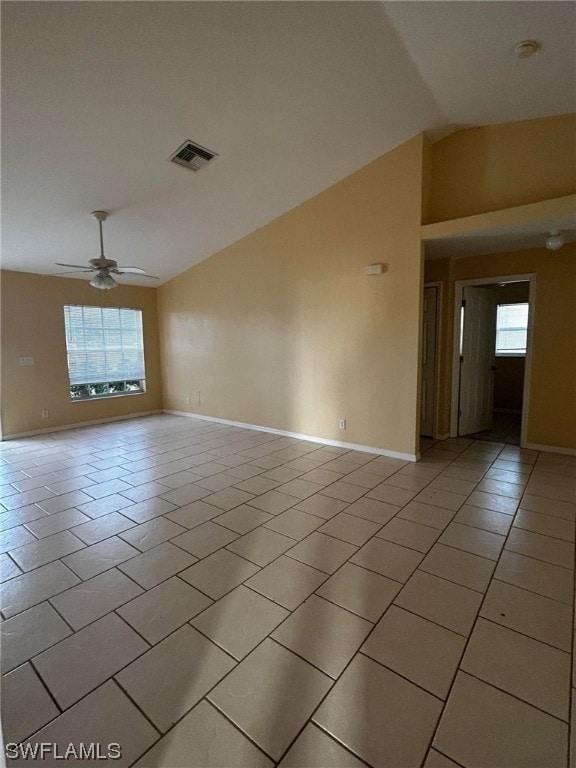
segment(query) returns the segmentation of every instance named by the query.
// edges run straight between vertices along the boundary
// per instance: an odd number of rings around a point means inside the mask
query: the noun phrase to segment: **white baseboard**
[[[82,422],[78,422],[60,426],[54,426],[41,429],[17,433],[8,434],[0,436],[0,441],[5,441],[24,437],[28,437],[86,427],[93,426],[110,422],[119,421],[163,413],[163,409],[155,410],[136,413],[93,420]]]
[[[218,423],[229,426],[232,426],[264,432],[322,444],[349,450],[354,450],[414,462],[420,458],[420,454],[410,454],[387,450],[376,447],[341,441],[333,440],[321,437],[291,432],[283,430],[208,416],[199,414],[168,409],[164,409],[165,413]]]
[[[576,455],[576,448],[572,448],[553,446],[530,443],[527,443],[524,447],[528,449],[541,451],[544,452],[556,453],[566,455]]]

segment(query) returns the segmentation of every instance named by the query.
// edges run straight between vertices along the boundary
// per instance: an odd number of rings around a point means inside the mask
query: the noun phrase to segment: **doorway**
[[[535,286],[534,275],[516,275],[456,282],[451,435],[518,445],[525,445],[529,395],[531,331]]]

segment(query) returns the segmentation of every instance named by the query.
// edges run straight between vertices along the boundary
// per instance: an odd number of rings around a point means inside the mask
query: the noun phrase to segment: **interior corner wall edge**
[[[2,270],[0,283],[1,297],[1,364],[0,375],[2,398],[1,405],[3,436],[18,434],[130,415],[137,413],[158,411],[162,409],[157,312],[157,289],[123,285],[111,291],[97,291],[84,280],[43,276],[24,272]],[[142,310],[146,376],[146,393],[76,402],[70,400],[63,308],[65,304],[126,307]],[[34,366],[21,366],[18,359],[23,356],[34,357]],[[41,410],[48,410],[48,419],[41,419]]]
[[[158,288],[158,301],[164,408],[356,443],[408,454],[417,454],[418,360],[422,267],[419,226],[421,218],[423,135],[419,135],[289,212]],[[385,274],[369,277],[366,268],[373,263],[386,263]],[[346,430],[338,430],[338,419],[346,419]]]

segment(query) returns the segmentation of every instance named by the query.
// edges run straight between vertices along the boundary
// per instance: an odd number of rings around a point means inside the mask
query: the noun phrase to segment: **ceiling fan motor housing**
[[[101,257],[103,258],[98,258],[90,259],[89,262],[92,267],[96,269],[113,269],[117,267],[117,262],[113,260],[108,259]]]

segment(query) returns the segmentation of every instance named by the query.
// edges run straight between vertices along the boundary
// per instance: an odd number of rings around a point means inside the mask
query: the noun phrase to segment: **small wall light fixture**
[[[558,250],[563,246],[565,241],[562,233],[558,230],[552,230],[549,234],[545,242],[545,247],[549,250],[554,251]]]

